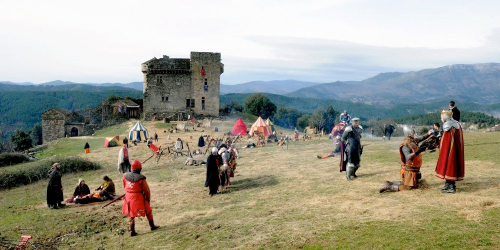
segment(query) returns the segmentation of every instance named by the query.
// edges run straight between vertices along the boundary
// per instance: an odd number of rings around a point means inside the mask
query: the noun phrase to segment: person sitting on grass
[[[103,178],[103,182],[100,187],[95,190],[95,191],[99,191],[99,193],[102,198],[109,199],[113,199],[115,195],[115,186],[113,181],[108,176],[104,176]]]
[[[89,185],[86,185],[84,180],[80,178],[76,187],[73,194],[72,198],[66,200],[67,203],[71,203],[75,201],[73,200],[78,197],[82,197],[86,195],[90,194],[90,190],[88,186]]]

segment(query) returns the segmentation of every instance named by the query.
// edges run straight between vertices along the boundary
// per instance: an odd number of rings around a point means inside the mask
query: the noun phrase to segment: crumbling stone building
[[[93,135],[96,131],[105,127],[121,123],[131,119],[136,119],[140,118],[142,111],[141,105],[132,100],[124,99],[111,104],[105,104],[97,106],[91,109],[87,109],[78,111],[71,111],[61,108],[52,108],[42,113],[42,137],[43,143],[45,143],[65,137],[71,137]]]
[[[95,130],[99,128],[99,125],[95,124],[91,124],[91,120],[95,120],[95,117],[87,116],[87,117],[78,112],[72,112],[62,108],[53,108],[42,113],[42,136],[43,144],[60,138],[80,136],[85,135],[89,135],[93,134]],[[93,113],[90,110],[89,113]]]
[[[143,63],[141,67],[144,76],[143,95],[143,103],[144,119],[149,120],[155,117],[158,119],[163,119],[179,112],[204,116],[219,116],[220,86],[220,76],[223,72],[224,66],[221,62],[221,54],[208,52],[191,52],[190,59],[180,58],[170,58],[166,55],[161,58],[154,58]]]

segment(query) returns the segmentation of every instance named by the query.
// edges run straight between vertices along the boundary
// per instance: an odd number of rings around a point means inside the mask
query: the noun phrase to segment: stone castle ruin
[[[162,58],[154,58],[143,63],[141,66],[144,77],[143,91],[144,115],[144,120],[150,120],[154,118],[160,120],[179,113],[190,114],[194,114],[200,116],[219,116],[220,84],[220,76],[224,70],[224,66],[221,62],[221,54],[208,52],[191,52],[190,59],[180,58],[169,58],[167,55]]]
[[[62,138],[67,137],[86,136],[94,134],[96,131],[105,127],[121,123],[132,118],[140,119],[142,112],[142,100],[133,100],[123,99],[111,104],[106,104],[103,100],[103,104],[91,109],[76,111],[71,111],[61,108],[52,108],[42,113],[42,131],[43,143],[45,143]]]
[[[46,111],[42,114],[42,123],[43,143],[66,137],[93,135],[95,131],[111,125],[120,123],[132,118],[150,120],[154,118],[160,120],[171,117],[183,117],[187,115],[208,116],[219,116],[220,88],[220,76],[224,70],[224,66],[221,62],[221,54],[209,52],[191,52],[190,58],[171,58],[164,56],[158,59],[154,58],[145,62],[140,66],[144,76],[143,91],[143,99],[128,100],[128,99],[119,100],[114,103],[108,104],[104,103],[90,110],[76,111],[70,111],[60,108],[53,108]]]

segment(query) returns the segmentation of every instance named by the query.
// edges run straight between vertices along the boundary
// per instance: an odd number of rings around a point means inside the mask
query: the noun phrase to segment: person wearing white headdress
[[[206,176],[205,187],[209,187],[209,194],[212,196],[216,194],[217,194],[218,188],[220,184],[219,175],[219,167],[222,163],[222,159],[221,158],[219,154],[218,156],[218,149],[217,147],[213,147],[211,151],[212,153],[208,156],[206,164],[207,169]]]

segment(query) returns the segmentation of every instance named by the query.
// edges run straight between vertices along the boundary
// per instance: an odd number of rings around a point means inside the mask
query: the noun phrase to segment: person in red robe
[[[154,224],[152,210],[150,206],[151,196],[149,187],[146,181],[146,177],[140,173],[142,169],[142,165],[138,160],[134,160],[131,166],[132,172],[125,173],[123,176],[123,185],[126,192],[124,202],[122,208],[122,214],[129,216],[129,227],[130,235],[133,236],[137,235],[135,228],[135,217],[140,216],[147,217],[150,227],[152,231],[160,228]]]
[[[465,171],[464,148],[464,144],[462,128],[458,122],[452,118],[453,112],[442,110],[441,115],[443,133],[441,139],[439,148],[440,150],[436,168],[436,177],[440,178],[445,180],[445,186],[438,189],[445,193],[456,193],[456,187],[455,182],[463,180]]]

